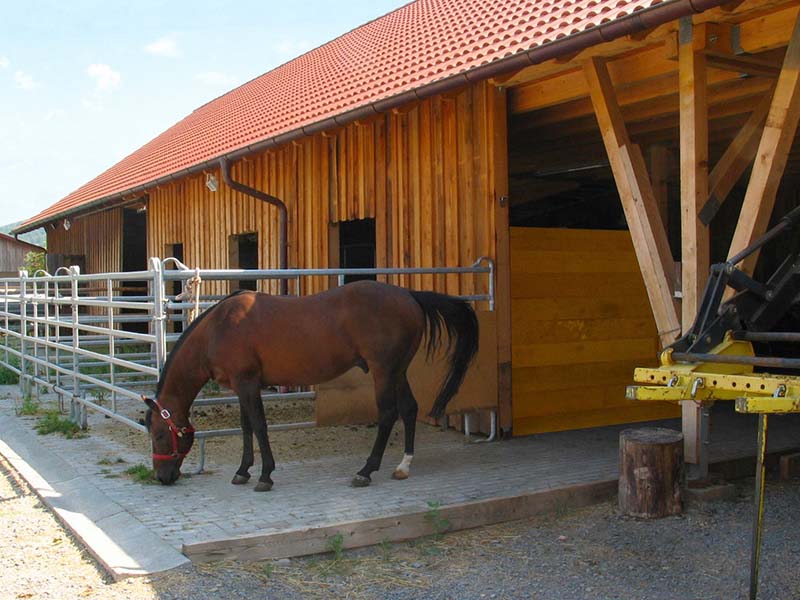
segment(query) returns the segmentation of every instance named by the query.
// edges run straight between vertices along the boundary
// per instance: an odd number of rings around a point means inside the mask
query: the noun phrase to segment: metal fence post
[[[19,380],[20,388],[24,398],[29,392],[29,388],[27,380],[27,366],[26,362],[27,344],[27,306],[26,293],[28,274],[27,270],[20,270],[19,273],[20,285],[19,283],[20,311],[20,374]]]
[[[155,349],[156,367],[160,374],[166,360],[166,309],[164,300],[165,298],[165,284],[163,275],[163,271],[160,259],[156,257],[150,257],[150,270],[152,274],[153,318],[153,334],[155,338]]]
[[[70,418],[74,421],[79,423],[82,422],[80,406],[76,401],[80,394],[80,380],[78,376],[79,370],[79,355],[77,351],[79,347],[79,314],[78,297],[79,293],[78,284],[78,278],[80,271],[79,266],[73,266],[69,269],[71,288],[71,296],[70,301],[71,305],[72,327],[72,345],[73,349],[72,358],[72,397],[70,401]]]

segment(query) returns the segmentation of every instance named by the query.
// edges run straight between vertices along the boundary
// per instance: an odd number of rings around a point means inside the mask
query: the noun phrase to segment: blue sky
[[[4,3],[0,43],[0,225],[29,218],[102,172],[207,101],[359,25],[406,4],[407,0],[350,0],[344,3],[313,1],[199,0],[195,1],[34,0]]]

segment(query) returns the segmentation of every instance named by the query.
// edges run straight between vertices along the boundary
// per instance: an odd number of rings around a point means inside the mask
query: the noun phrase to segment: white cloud
[[[203,72],[195,75],[195,79],[208,86],[221,87],[232,87],[237,81],[235,77],[225,73],[214,71],[210,71],[208,72]]]
[[[16,71],[14,77],[15,82],[17,87],[21,89],[27,90],[31,90],[40,85],[34,81],[33,77],[27,74],[22,71]]]
[[[172,36],[165,36],[144,46],[145,51],[151,54],[168,57],[177,57],[179,53],[176,39]]]
[[[9,59],[5,56],[0,56],[0,68],[6,68],[8,67],[10,63]]]
[[[110,92],[119,87],[121,80],[120,72],[114,71],[108,64],[90,64],[86,72],[95,82],[95,91],[100,92]]]

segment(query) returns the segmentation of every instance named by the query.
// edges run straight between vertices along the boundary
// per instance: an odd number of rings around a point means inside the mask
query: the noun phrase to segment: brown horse
[[[145,420],[153,444],[153,465],[158,481],[172,485],[180,475],[180,468],[193,443],[194,430],[189,421],[190,405],[209,378],[233,390],[239,397],[243,440],[242,461],[231,483],[242,484],[250,480],[249,469],[254,463],[253,433],[259,443],[263,468],[256,491],[271,490],[274,466],[260,390],[269,385],[313,385],[328,381],[356,366],[372,373],[379,416],[377,437],[366,464],[351,481],[354,486],[369,486],[371,473],[378,470],[393,426],[399,415],[405,427],[405,456],[392,475],[400,480],[408,477],[414,446],[417,404],[407,380],[407,370],[426,332],[428,357],[441,345],[443,329],[448,333],[449,370],[429,415],[439,418],[459,388],[478,347],[478,322],[472,307],[462,300],[433,292],[420,292],[371,281],[360,281],[311,296],[299,297],[272,296],[253,292],[235,292],[198,317],[181,336],[169,356],[157,386],[156,399],[143,398],[149,407]]]

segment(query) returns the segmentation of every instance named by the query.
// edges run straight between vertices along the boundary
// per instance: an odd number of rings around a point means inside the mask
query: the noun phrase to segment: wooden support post
[[[498,428],[505,433],[511,431],[513,421],[511,383],[511,293],[510,284],[509,195],[507,143],[507,94],[505,89],[491,87],[489,91],[490,131],[488,137],[491,145],[490,154],[491,167],[490,183],[492,187],[495,205],[495,241],[496,255],[495,270],[496,276],[495,297],[495,308],[497,315],[498,405]]]
[[[708,113],[706,80],[705,35],[695,31],[691,16],[680,19],[678,57],[679,62],[680,134],[681,227],[681,263],[682,291],[681,322],[684,333],[690,329],[696,318],[710,268],[710,251],[708,229],[699,219],[699,213],[708,196]],[[682,420],[687,462],[704,465],[708,463],[705,455],[707,448],[703,434],[705,429],[702,425],[702,406],[694,402],[682,402]],[[706,473],[692,473],[700,478],[706,477]]]
[[[752,162],[759,144],[761,134],[765,120],[771,104],[772,91],[763,98],[712,170],[709,179],[709,197],[700,212],[700,219],[706,226],[710,223],[728,196],[731,190]]]
[[[785,167],[800,117],[800,18],[798,18],[788,47],[759,145],[754,166],[728,256],[733,257],[766,231],[774,205],[776,195]],[[757,251],[742,261],[739,266],[745,273],[752,274],[758,257]]]
[[[650,175],[654,195],[659,209],[659,213],[667,233],[669,232],[668,197],[668,183],[670,176],[671,157],[669,149],[663,145],[656,144],[649,148],[649,153]]]
[[[684,480],[683,446],[681,433],[674,430],[662,428],[642,428],[625,430],[620,433],[619,440],[620,472],[618,495],[619,508],[623,514],[643,518],[658,518],[682,513],[682,488]]]
[[[592,102],[618,189],[640,268],[644,280],[662,344],[666,345],[674,341],[680,332],[680,324],[674,298],[674,266],[665,230],[640,149],[630,142],[605,61],[599,58],[593,58],[584,64],[584,72],[589,86]]]

